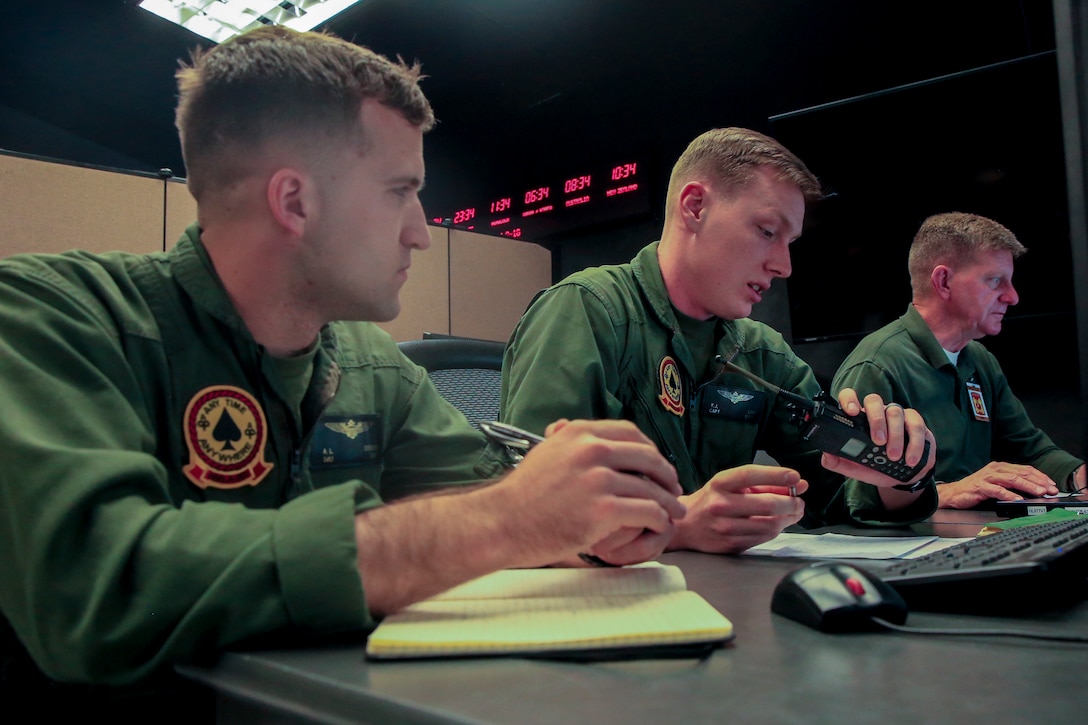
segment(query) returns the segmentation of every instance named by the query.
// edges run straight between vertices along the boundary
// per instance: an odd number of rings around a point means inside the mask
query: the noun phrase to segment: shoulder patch
[[[232,386],[223,385],[207,387],[195,394],[185,409],[183,430],[190,460],[182,470],[190,481],[201,488],[237,488],[247,485],[256,486],[274,466],[264,460],[268,433],[265,415],[255,398],[244,390]]]
[[[659,365],[659,372],[660,392],[659,399],[666,410],[681,417],[684,413],[682,382],[680,372],[676,362],[671,356],[664,356]]]

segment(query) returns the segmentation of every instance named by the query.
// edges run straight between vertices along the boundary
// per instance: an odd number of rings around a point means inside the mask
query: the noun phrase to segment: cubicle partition
[[[99,252],[111,250],[150,252],[168,249],[196,217],[196,204],[182,180],[154,175],[72,165],[43,159],[0,153],[0,257],[26,252],[60,252],[75,248]],[[402,313],[393,321],[380,324],[398,341],[420,339],[424,332],[505,341],[531,297],[551,281],[551,252],[533,243],[432,225],[430,249],[413,252],[409,278],[401,293]]]
[[[181,181],[152,175],[78,166],[14,155],[0,154],[0,257],[25,252],[60,252],[75,248],[98,252],[110,250],[149,252],[161,250],[171,245],[196,215],[196,204]]]
[[[409,278],[401,293],[402,312],[394,321],[380,324],[398,341],[420,339],[424,332],[483,339],[505,341],[533,296],[551,283],[551,252],[536,244],[459,229],[431,226],[431,249],[413,252]]]

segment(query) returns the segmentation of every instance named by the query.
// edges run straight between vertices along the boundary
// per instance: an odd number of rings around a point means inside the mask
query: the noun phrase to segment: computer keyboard
[[[1082,599],[1088,591],[1088,515],[1070,519],[1023,526],[976,538],[916,559],[864,565],[867,569],[898,590],[912,609],[999,614],[1021,610],[1060,607]]]

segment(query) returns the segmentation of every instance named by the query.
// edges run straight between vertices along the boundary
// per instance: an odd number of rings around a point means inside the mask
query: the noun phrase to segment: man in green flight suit
[[[840,457],[822,454],[802,438],[783,399],[716,363],[716,354],[788,391],[811,399],[819,390],[812,371],[772,328],[746,318],[774,280],[791,274],[789,246],[801,233],[806,204],[822,195],[819,182],[796,156],[772,139],[744,128],[711,129],[694,140],[676,162],[669,182],[662,239],[644,248],[631,263],[579,271],[541,294],[526,311],[508,342],[504,359],[501,419],[535,431],[557,416],[623,419],[634,421],[677,468],[688,513],[678,524],[668,548],[734,553],[770,539],[790,524],[847,521],[870,524],[912,522],[929,516],[936,506],[936,495],[927,478],[933,456],[909,485]],[[875,442],[886,445],[889,457],[912,466],[921,462],[925,441],[932,438],[918,413],[867,395],[863,402],[850,390],[839,397],[848,414],[866,413]],[[751,465],[758,450],[768,451],[783,467]],[[846,475],[867,481],[843,483]],[[792,486],[802,497],[789,496]]]
[[[418,85],[420,71],[331,36],[266,26],[199,53],[180,71],[177,122],[198,220],[170,252],[148,255],[71,253],[21,256],[0,262],[0,395],[5,408],[0,424],[0,607],[23,651],[1,661],[5,707],[24,697],[37,716],[77,692],[126,720],[155,721],[168,716],[157,696],[176,695],[171,666],[249,642],[364,634],[382,614],[497,569],[579,561],[578,554],[608,554],[639,560],[659,554],[684,510],[674,469],[633,425],[586,421],[558,422],[515,470],[491,484],[428,496],[439,488],[486,479],[504,470],[484,439],[372,322],[394,318],[413,252],[427,249],[430,238],[418,193],[425,179],[421,137],[435,119]],[[113,686],[104,690],[60,689],[17,671],[30,660],[55,682]]]
[[[1019,399],[1013,393],[997,359],[977,339],[1000,332],[1004,316],[1020,300],[1012,282],[1014,260],[1027,250],[1009,229],[986,217],[962,213],[943,213],[926,218],[914,238],[908,258],[913,300],[904,316],[865,337],[842,364],[833,381],[833,389],[862,386],[917,408],[925,417],[943,454],[935,469],[940,508],[970,508],[991,500],[1013,500],[1085,488],[1085,463],[1059,448],[1045,433],[1033,424]]]

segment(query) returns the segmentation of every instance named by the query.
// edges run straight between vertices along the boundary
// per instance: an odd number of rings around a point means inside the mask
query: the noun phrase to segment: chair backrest
[[[461,411],[475,427],[481,421],[497,420],[500,395],[502,357],[505,346],[503,342],[453,337],[434,337],[426,339],[400,342],[397,347],[410,359],[425,368],[439,393]]]

